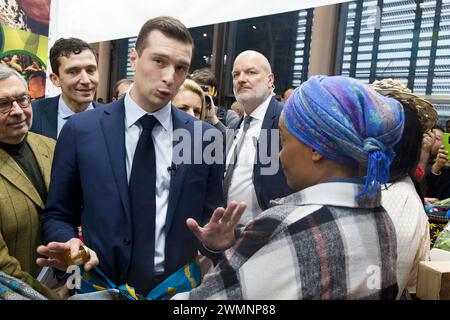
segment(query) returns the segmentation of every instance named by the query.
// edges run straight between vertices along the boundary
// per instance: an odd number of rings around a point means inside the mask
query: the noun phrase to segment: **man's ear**
[[[311,158],[313,162],[317,162],[321,160],[324,156],[316,151],[315,149],[310,149],[312,150],[311,157]]]
[[[274,74],[272,73],[271,72],[268,76],[269,84],[268,82],[269,86],[269,87],[273,87],[274,83]]]
[[[59,87],[61,87],[60,81],[58,75],[57,75],[54,73],[50,73],[50,79],[54,86]]]
[[[138,59],[138,53],[135,48],[132,48],[130,52],[130,62],[133,73],[134,72],[136,71],[136,63]]]

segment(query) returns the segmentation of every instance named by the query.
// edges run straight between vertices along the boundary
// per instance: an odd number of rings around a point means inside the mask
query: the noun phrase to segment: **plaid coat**
[[[380,199],[356,203],[355,196],[360,190],[360,185],[346,182],[330,182],[312,186],[273,203],[276,205],[264,212],[248,224],[234,246],[226,251],[222,260],[204,279],[203,283],[188,294],[179,294],[175,299],[187,298],[192,299],[395,299],[398,290],[396,278],[397,255],[395,230],[392,221],[380,204]]]

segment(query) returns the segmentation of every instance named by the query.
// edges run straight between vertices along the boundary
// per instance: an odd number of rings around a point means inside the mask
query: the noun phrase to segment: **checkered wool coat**
[[[397,258],[395,229],[391,220],[380,204],[380,199],[357,203],[354,196],[362,190],[360,185],[347,182],[330,182],[313,186],[275,202],[275,206],[262,213],[247,225],[241,236],[232,248],[224,252],[224,256],[220,263],[206,277],[201,285],[189,293],[177,295],[175,299],[187,298],[192,299],[394,299],[398,290],[396,278],[396,262]]]

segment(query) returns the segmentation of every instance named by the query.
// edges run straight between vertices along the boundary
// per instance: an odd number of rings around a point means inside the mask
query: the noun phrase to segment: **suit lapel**
[[[60,95],[57,96],[53,98],[50,98],[48,105],[44,108],[44,112],[42,114],[43,119],[42,120],[42,134],[49,137],[56,139],[57,139],[57,122],[58,106]]]
[[[268,138],[270,138],[270,129],[275,128],[274,123],[275,120],[277,115],[276,110],[276,100],[272,97],[265,115],[263,120],[262,127],[260,128],[264,129],[269,130],[268,134]],[[258,139],[258,142],[261,135],[261,133]]]
[[[22,192],[34,202],[38,207],[43,208],[44,205],[37,191],[32,184],[24,172],[10,155],[2,149],[0,149],[0,175],[2,176],[18,189]]]
[[[120,197],[126,212],[127,216],[131,217],[131,212],[129,200],[128,184],[126,170],[126,159],[125,136],[125,107],[122,99],[121,99],[107,107],[104,111],[103,119],[101,121],[102,128],[107,149],[115,180],[119,189]]]
[[[171,175],[169,196],[165,230],[166,234],[169,232],[173,218],[178,202],[179,196],[184,184],[186,173],[188,169],[188,164],[181,164],[176,167],[176,171]],[[191,121],[188,117],[183,117],[182,111],[178,110],[177,108],[172,106],[172,112],[173,130],[182,129],[188,130],[191,135],[191,139],[193,139],[193,129],[188,125]],[[173,141],[173,147],[175,147],[178,142]],[[193,152],[193,147],[190,151]],[[192,160],[193,158],[193,153],[192,153]],[[191,146],[194,142],[192,141]]]
[[[40,142],[38,136],[30,132],[28,132],[27,142],[33,153],[35,157],[43,178],[46,189],[49,190],[51,169],[51,165],[53,156],[53,151],[45,144]]]
[[[260,152],[260,148],[261,136],[265,130],[266,134],[266,154],[269,155],[271,150],[271,133],[272,135],[271,129],[277,128],[277,124],[275,123],[277,116],[277,104],[276,100],[272,97],[265,115],[263,121],[260,134],[257,141],[256,149],[256,153],[255,155],[256,159],[253,172],[254,172],[254,177],[260,175],[261,162],[259,156]]]

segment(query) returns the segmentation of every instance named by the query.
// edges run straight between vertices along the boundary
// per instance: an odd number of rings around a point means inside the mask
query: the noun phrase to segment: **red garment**
[[[425,175],[425,170],[422,168],[418,166],[417,165],[415,172],[415,178],[416,178],[418,182],[420,182],[424,179]]]
[[[81,241],[84,242],[83,239],[82,232],[82,228],[80,225],[78,228],[78,236]]]

